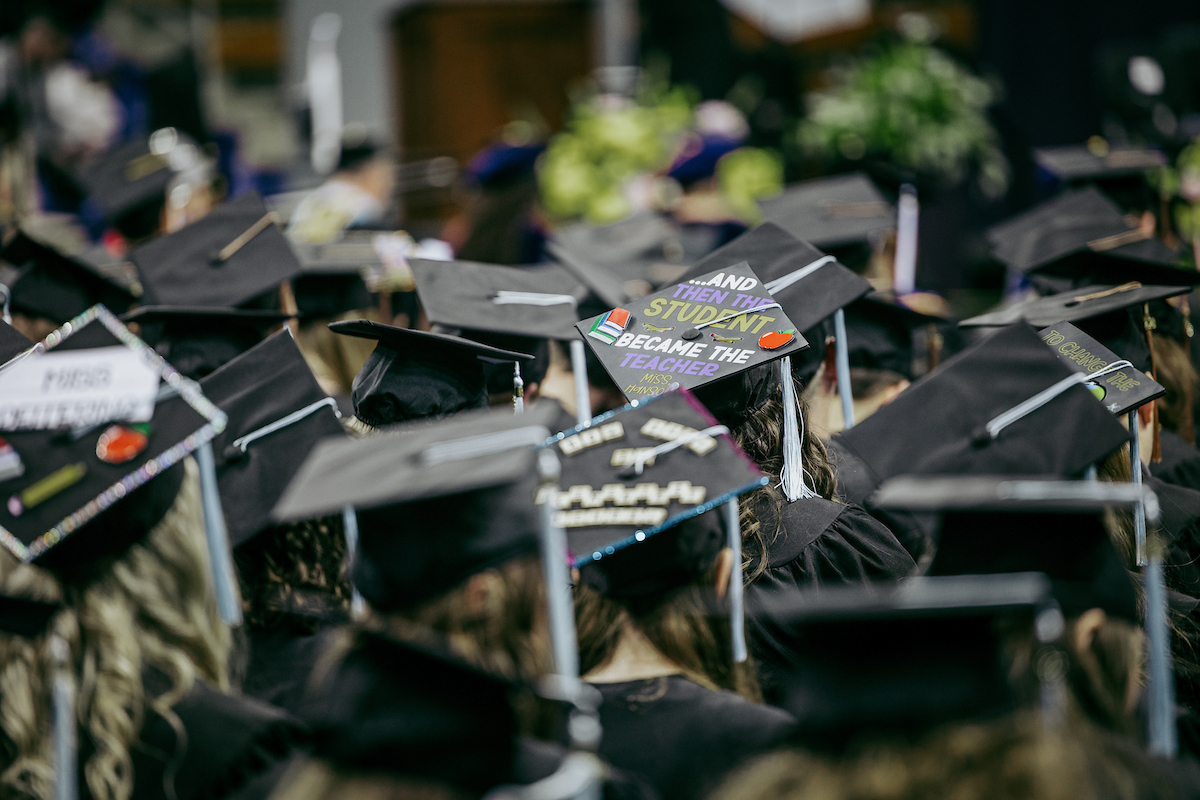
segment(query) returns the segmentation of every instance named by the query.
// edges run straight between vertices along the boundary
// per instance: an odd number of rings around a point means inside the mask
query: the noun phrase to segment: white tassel
[[[808,487],[806,480],[807,473],[803,465],[803,439],[804,433],[803,422],[800,417],[791,374],[790,357],[783,357],[780,362],[784,426],[783,437],[783,466],[781,472],[781,486],[785,496],[789,502],[802,498],[820,497],[817,493]]]

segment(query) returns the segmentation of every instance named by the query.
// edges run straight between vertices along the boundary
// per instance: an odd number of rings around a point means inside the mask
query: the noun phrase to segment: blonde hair
[[[77,719],[95,749],[81,769],[89,792],[97,800],[126,800],[134,789],[130,749],[140,734],[147,706],[181,730],[171,707],[189,692],[198,677],[228,690],[227,664],[230,634],[216,613],[210,586],[197,468],[190,458],[184,463],[185,479],[172,507],[149,535],[112,563],[101,575],[81,584],[62,582],[43,569],[19,563],[6,552],[0,558],[0,583],[5,593],[63,601],[65,608],[56,621],[57,631],[70,644],[78,690]],[[0,635],[0,730],[13,746],[15,758],[0,775],[0,793],[48,799],[52,796],[53,761],[50,710],[51,671],[44,641],[30,641]],[[142,683],[147,669],[157,670],[166,680],[167,690],[151,697]]]
[[[837,760],[798,750],[779,751],[750,762],[729,777],[709,800],[924,800],[928,798],[986,798],[990,800],[1092,800],[1096,798],[1129,799],[1163,795],[1158,782],[1135,751],[1085,723],[1068,724],[1062,729],[1050,728],[1037,713],[1023,713],[984,724],[958,724],[935,731],[913,745],[879,740]]]

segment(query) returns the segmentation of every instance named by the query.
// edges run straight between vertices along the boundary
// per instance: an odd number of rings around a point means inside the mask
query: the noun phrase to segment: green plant
[[[1000,196],[1007,187],[1008,167],[999,147],[999,137],[987,118],[986,110],[995,100],[998,92],[986,81],[970,73],[945,53],[927,44],[909,41],[883,47],[876,54],[832,71],[832,87],[807,97],[808,115],[796,128],[794,141],[804,156],[832,163],[876,158],[946,186],[958,185],[976,169],[980,187],[990,196]]]

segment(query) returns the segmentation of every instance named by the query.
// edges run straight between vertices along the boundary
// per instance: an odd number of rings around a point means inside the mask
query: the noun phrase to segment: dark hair
[[[344,564],[346,552],[341,516],[332,516],[269,529],[236,548],[234,554],[243,600],[244,618],[247,629],[273,632],[290,631],[300,635],[312,634],[332,620],[337,620],[348,616],[351,591]]]
[[[1200,387],[1200,376],[1191,360],[1187,345],[1165,336],[1155,337],[1155,378],[1166,390],[1166,395],[1156,401],[1162,426],[1178,435],[1186,441],[1193,443],[1195,439],[1194,414],[1193,404]]]
[[[626,599],[610,598],[585,583],[575,586],[575,602],[581,673],[585,674],[609,662],[615,654],[624,630],[631,625],[637,628],[660,654],[679,667],[688,678],[713,690],[722,689],[735,692],[751,702],[761,702],[761,692],[752,662],[733,663],[727,610],[711,599],[716,577],[716,563],[700,579],[692,583],[658,595]]]
[[[868,399],[908,379],[894,370],[857,367],[850,370],[851,390],[853,398]]]
[[[781,395],[774,396],[730,431],[731,435],[746,454],[771,480],[767,485],[747,495],[741,503],[740,521],[743,539],[747,543],[746,558],[756,562],[746,577],[751,582],[766,570],[766,552],[781,531],[780,527],[770,531],[764,529],[753,507],[766,501],[776,510],[775,519],[781,520],[785,498],[779,486],[783,462],[783,405]],[[792,375],[799,415],[803,428],[803,467],[807,474],[805,480],[811,489],[825,499],[832,499],[836,491],[836,476],[823,442],[809,430],[808,409],[802,395],[802,384]]]

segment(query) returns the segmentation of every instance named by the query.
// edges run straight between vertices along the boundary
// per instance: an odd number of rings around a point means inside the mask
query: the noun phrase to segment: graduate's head
[[[186,474],[171,506],[145,537],[105,563],[105,568],[82,582],[63,580],[49,571],[18,562],[8,551],[0,552],[0,584],[5,592],[57,600],[64,605],[58,628],[70,647],[72,663],[80,665],[76,678],[90,689],[80,694],[78,712],[82,729],[97,748],[81,765],[82,776],[94,798],[127,798],[132,788],[131,748],[136,742],[143,716],[152,707],[164,710],[186,694],[198,678],[226,689],[230,634],[216,613],[210,582],[198,474],[191,460],[177,468]],[[50,798],[53,755],[51,710],[52,670],[46,641],[25,643],[0,635],[0,729],[15,749],[15,757],[1,781],[12,791],[34,789],[35,796]],[[141,682],[150,668],[165,676],[166,684],[149,693]],[[86,527],[72,535],[87,535]]]

